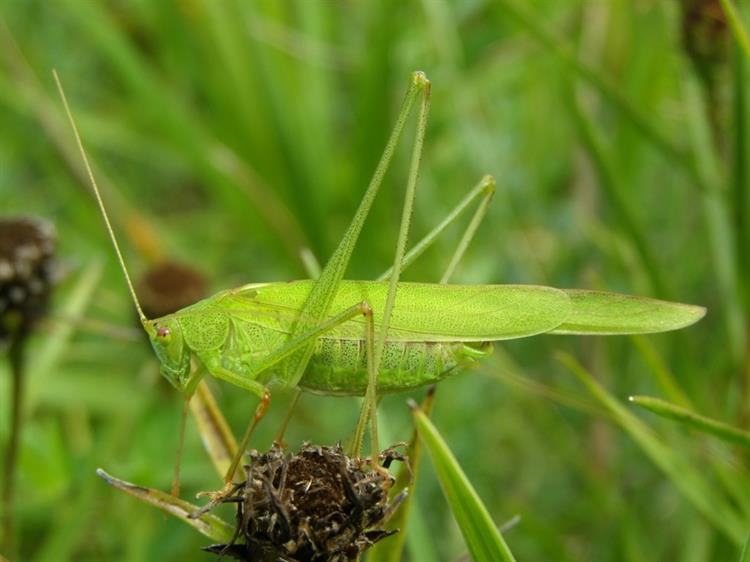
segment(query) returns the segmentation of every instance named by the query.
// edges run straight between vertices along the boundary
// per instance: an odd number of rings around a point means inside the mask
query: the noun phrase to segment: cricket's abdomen
[[[392,341],[386,342],[379,370],[377,389],[379,393],[403,391],[436,382],[465,368],[492,351],[492,342],[426,342]],[[321,338],[299,385],[305,390],[323,394],[354,395],[364,395],[368,380],[366,342],[362,339]]]

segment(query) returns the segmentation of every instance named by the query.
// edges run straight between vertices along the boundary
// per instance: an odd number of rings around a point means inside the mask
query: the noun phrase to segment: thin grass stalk
[[[391,498],[395,497],[404,490],[408,490],[408,494],[386,526],[387,529],[398,529],[399,531],[395,536],[374,546],[368,555],[367,562],[397,562],[402,559],[402,555],[407,538],[407,525],[415,500],[415,486],[421,463],[422,455],[422,448],[418,432],[415,426],[406,454],[408,464],[403,464],[400,468],[394,485],[390,493]],[[419,408],[428,418],[431,414],[436,387],[432,386]]]
[[[747,112],[747,78],[747,53],[742,53],[735,49],[733,64],[733,111],[734,133],[731,191],[730,197],[735,231],[736,258],[738,265],[738,279],[745,321],[746,342],[744,348],[745,358],[743,362],[744,370],[741,380],[741,395],[738,424],[743,427],[747,427],[750,420],[750,340],[750,299],[750,221],[747,216],[750,211],[750,198],[748,190],[750,179],[749,163],[747,156],[749,147],[748,140],[748,129],[750,125]]]
[[[190,401],[191,412],[195,420],[205,448],[211,460],[218,475],[222,477],[227,471],[237,448],[237,442],[223,414],[219,408],[214,397],[205,381],[201,381],[194,395]]]
[[[25,376],[25,339],[13,341],[8,352],[8,356],[12,378],[12,393],[10,431],[10,435],[5,457],[2,499],[3,513],[3,520],[2,533],[5,552],[13,559],[16,547],[15,537],[16,531],[15,508],[15,480],[23,421],[22,416]]]
[[[747,85],[748,75],[747,68],[748,62],[739,52],[735,51],[733,66],[733,116],[734,130],[732,182],[732,206],[736,232],[736,249],[738,262],[742,268],[742,274],[745,304],[746,309],[750,298],[750,261],[748,257],[750,250],[750,220],[748,216],[750,205],[750,195],[748,191],[748,183],[750,179],[750,174],[748,157],[748,128],[750,124],[748,120],[747,101],[748,92]]]
[[[80,559],[80,549],[91,540],[90,531],[97,523],[97,508],[96,497],[99,486],[97,479],[92,477],[89,473],[74,497],[70,499],[65,511],[66,516],[51,529],[38,547],[32,558],[32,562],[51,562],[72,561]]]
[[[745,56],[746,57],[750,58],[750,39],[743,23],[740,15],[732,0],[719,0],[733,34],[739,47]]]
[[[736,261],[734,224],[730,217],[724,186],[726,181],[722,173],[723,168],[718,159],[705,113],[705,103],[699,85],[692,73],[685,68],[682,83],[686,114],[688,121],[688,133],[697,167],[706,188],[702,194],[702,201],[716,278],[728,336],[728,347],[733,364],[736,368],[742,364],[747,333],[742,308],[737,304],[741,302],[739,267]]]
[[[571,89],[568,99],[570,108],[581,134],[581,139],[591,158],[598,175],[599,183],[607,199],[632,243],[644,270],[657,296],[664,297],[668,295],[669,291],[651,249],[651,245],[643,234],[644,230],[639,224],[627,201],[619,184],[619,176],[612,161],[610,153],[605,149],[603,141],[592,120],[587,115],[576,98],[575,90]]]
[[[652,340],[645,336],[637,335],[630,338],[635,345],[642,358],[651,371],[660,388],[672,401],[685,408],[693,408],[693,403],[689,396],[683,391],[669,367],[657,349]]]
[[[750,433],[687,409],[657,398],[648,396],[632,396],[628,399],[633,403],[663,417],[674,420],[686,426],[715,436],[725,441],[746,447],[750,447]]]
[[[426,415],[412,401],[410,405],[420,437],[431,459],[443,491],[462,533],[472,559],[478,562],[516,562],[508,545],[445,441]]]
[[[162,83],[158,74],[144,61],[101,7],[95,5],[68,2],[70,15],[76,18],[76,23],[105,53],[120,78],[126,82],[132,96],[140,100],[146,112],[172,145],[181,150],[186,160],[205,181],[226,197],[242,193],[241,204],[227,207],[241,215],[244,223],[248,212],[258,213],[277,235],[282,246],[292,258],[297,259],[299,248],[307,245],[305,236],[297,221],[277,195],[265,185],[260,175],[229,146],[219,141],[193,109],[186,105],[181,96],[175,95]]]
[[[610,105],[625,117],[625,119],[671,162],[675,163],[691,177],[700,186],[700,177],[689,155],[661,132],[644,116],[639,113],[628,99],[596,70],[580,61],[574,50],[553,32],[546,28],[526,6],[513,0],[501,0],[500,4],[505,14],[509,15],[515,20],[535,39],[542,45],[557,55],[561,61],[581,78],[595,88]]]
[[[672,449],[643,422],[632,414],[613,396],[571,355],[560,352],[557,357],[611,413],[624,431],[628,434],[659,469],[665,474],[686,500],[730,540],[737,545],[742,544],[744,537],[743,523],[734,506],[729,503],[704,476],[702,472],[696,469],[680,451]]]
[[[741,513],[746,520],[750,520],[750,475],[740,454],[746,451],[735,448],[731,450],[722,444],[703,439],[703,447],[711,462],[711,468],[716,477],[726,491],[727,495]]]
[[[750,533],[743,546],[740,556],[740,562],[750,562]]]
[[[31,416],[37,407],[46,386],[65,352],[70,346],[70,342],[78,327],[76,322],[60,322],[55,324],[51,330],[47,332],[43,344],[37,348],[33,356],[29,358],[27,394],[25,407],[27,415]],[[77,318],[82,316],[91,302],[100,280],[102,273],[102,261],[93,261],[83,270],[75,281],[69,297],[58,314],[64,318]]]

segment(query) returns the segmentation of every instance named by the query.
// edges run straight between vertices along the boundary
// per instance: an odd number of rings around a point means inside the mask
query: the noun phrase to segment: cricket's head
[[[147,320],[142,324],[148,335],[153,348],[161,364],[161,374],[176,388],[181,391],[185,388],[190,372],[190,353],[184,339],[178,319],[173,314],[154,320]]]

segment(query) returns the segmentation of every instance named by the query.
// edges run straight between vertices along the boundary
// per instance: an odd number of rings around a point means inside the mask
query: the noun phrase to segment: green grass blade
[[[229,468],[237,448],[236,440],[223,414],[219,408],[214,397],[205,381],[201,381],[190,403],[190,409],[199,431],[203,445],[214,466],[220,478],[224,476]]]
[[[650,338],[639,335],[631,337],[631,338],[647,367],[651,370],[653,376],[660,388],[670,400],[681,406],[688,408],[692,408],[692,402],[689,397],[681,388],[674,374]]]
[[[476,562],[495,562],[500,561],[513,562],[515,559],[485,507],[445,442],[427,416],[414,405],[413,410],[414,419],[421,438],[433,462],[440,484],[463,535],[472,558]]]
[[[740,269],[739,279],[746,309],[750,300],[750,288],[747,281],[750,277],[750,260],[744,259],[750,248],[750,200],[748,189],[750,182],[750,163],[747,158],[750,127],[750,121],[748,117],[748,66],[750,62],[738,52],[735,52],[733,68],[733,118],[734,122],[733,143],[733,161],[730,202],[736,234],[736,260]]]
[[[747,333],[741,307],[736,304],[741,302],[740,277],[735,253],[733,249],[735,237],[726,198],[724,166],[717,154],[717,150],[714,145],[710,126],[705,111],[706,102],[696,77],[686,73],[682,85],[689,137],[697,168],[705,188],[701,194],[717,287],[717,292],[723,311],[722,319],[725,323],[728,336],[727,341],[728,352],[738,366],[741,362]]]
[[[396,481],[390,493],[391,498],[395,497],[404,490],[408,490],[408,494],[395,513],[388,522],[387,528],[400,530],[390,540],[377,543],[371,550],[367,558],[368,562],[397,562],[402,559],[402,555],[408,534],[406,530],[409,519],[415,500],[415,488],[422,457],[422,448],[418,432],[415,430],[410,441],[406,454],[409,464],[402,464],[397,475]],[[432,386],[419,409],[428,417],[431,411],[436,387]]]
[[[298,249],[308,243],[298,222],[275,192],[269,188],[257,171],[235,151],[216,137],[193,108],[188,106],[179,92],[174,92],[164,85],[160,76],[134,48],[111,20],[112,15],[95,4],[69,4],[69,14],[80,28],[108,58],[113,68],[125,82],[133,98],[140,100],[161,137],[182,154],[204,181],[214,189],[230,197],[238,190],[244,197],[232,199],[239,203],[226,208],[246,218],[247,214],[257,212],[277,234],[290,256],[296,257]],[[91,135],[90,145],[96,143],[96,135]]]
[[[53,526],[33,558],[33,562],[58,562],[76,559],[76,551],[89,538],[90,526],[95,524],[94,519],[96,511],[94,483],[95,479],[91,478],[83,484],[83,490],[78,490],[73,500],[66,503],[66,516],[61,518],[57,525]]]
[[[607,408],[621,427],[635,441],[658,468],[663,471],[673,484],[692,505],[709,521],[729,539],[737,545],[742,544],[746,532],[745,525],[738,513],[722,496],[718,495],[716,488],[706,480],[702,473],[695,469],[685,457],[662,442],[647,425],[631,413],[603,387],[570,354],[558,353],[559,360],[568,367],[597,399]]]
[[[219,543],[229,543],[233,535],[233,527],[213,514],[207,514],[195,519],[191,519],[187,516],[200,509],[196,506],[162,491],[136,485],[116,478],[108,474],[103,469],[97,469],[97,474],[110,485],[123,491],[174,516],[193,527],[204,535]]]
[[[550,333],[559,334],[604,335],[653,333],[680,329],[695,323],[703,317],[706,311],[703,307],[615,293],[587,290],[565,289],[571,300],[572,307],[569,319]]]
[[[732,0],[719,0],[733,34],[736,40],[746,57],[750,58],[750,39],[740,16]]]
[[[704,440],[705,450],[710,451],[710,458],[712,462],[711,468],[717,480],[722,486],[728,498],[742,515],[745,520],[750,520],[750,495],[748,491],[750,487],[750,476],[744,467],[736,459],[742,456],[738,452],[720,444],[714,445]]]
[[[750,534],[749,534],[744,544],[740,557],[740,562],[750,562]]]
[[[40,349],[30,358],[28,371],[29,375],[27,399],[25,407],[28,416],[32,413],[37,405],[49,378],[56,374],[56,367],[69,347],[77,326],[74,322],[56,322]],[[103,267],[101,260],[95,260],[90,263],[77,279],[69,297],[58,314],[65,318],[80,318],[89,305],[98,286]]]
[[[643,268],[647,274],[654,291],[659,296],[666,296],[669,292],[654,255],[654,247],[644,234],[646,231],[633,207],[634,200],[623,186],[623,176],[616,168],[612,152],[606,148],[603,136],[592,118],[588,116],[577,99],[575,89],[571,88],[571,93],[567,96],[571,111],[579,130],[582,143],[588,152],[598,177],[598,184],[616,215],[623,230],[627,235],[639,257]]]
[[[539,43],[559,57],[559,59],[577,75],[597,90],[608,103],[629,121],[638,132],[671,161],[680,165],[694,179],[697,175],[691,159],[686,156],[685,151],[653,125],[651,120],[639,112],[628,99],[624,97],[621,91],[595,69],[579,60],[574,51],[567,43],[538,20],[537,15],[527,8],[527,3],[516,2],[515,0],[503,0],[499,4],[502,8],[504,14],[510,16],[516,21]]]
[[[432,531],[429,526],[425,516],[425,507],[430,508],[428,504],[413,504],[410,510],[408,531],[406,534],[406,550],[408,554],[408,558],[412,560],[435,560],[440,559],[436,552],[439,550]]]
[[[655,397],[643,396],[632,396],[628,399],[633,403],[663,417],[674,420],[693,428],[713,435],[725,441],[750,448],[750,433],[716,420],[696,413],[691,410],[673,404]]]

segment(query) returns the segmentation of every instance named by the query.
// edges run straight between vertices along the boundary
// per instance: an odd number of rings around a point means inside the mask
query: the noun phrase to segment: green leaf
[[[603,335],[640,334],[669,331],[683,328],[696,322],[704,316],[706,311],[703,307],[615,293],[588,290],[564,289],[571,299],[572,307],[568,320],[549,333],[558,334]]]
[[[658,398],[645,396],[632,396],[628,399],[635,404],[663,417],[675,420],[683,424],[704,432],[709,433],[725,441],[750,448],[750,433],[721,422],[699,414],[687,409]]]
[[[449,448],[427,416],[414,405],[413,410],[414,419],[421,439],[433,462],[440,484],[462,533],[472,558],[476,562],[516,561],[478,495],[468,480]]]
[[[97,475],[103,479],[112,486],[119,489],[180,519],[214,541],[221,543],[230,543],[233,535],[233,528],[223,520],[211,514],[206,514],[194,519],[189,518],[190,514],[198,511],[199,507],[162,491],[140,486],[115,478],[101,469],[97,469]]]

